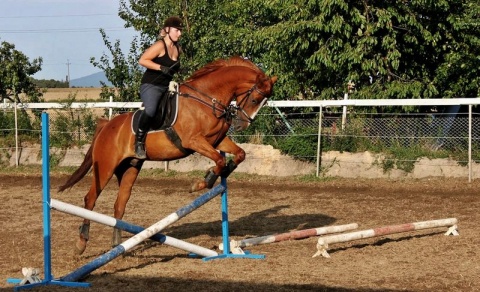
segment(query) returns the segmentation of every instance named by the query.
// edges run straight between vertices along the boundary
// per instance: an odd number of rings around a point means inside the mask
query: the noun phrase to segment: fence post
[[[470,183],[472,179],[472,104],[469,104],[468,107],[468,153],[468,169],[469,175],[468,182]]]
[[[319,109],[319,120],[318,129],[317,148],[317,154],[316,173],[316,177],[319,177],[319,175],[321,164],[321,141],[322,123],[322,106],[320,106]]]
[[[111,120],[112,115],[113,111],[111,106],[110,104],[109,111],[109,120]],[[113,97],[111,94],[109,98],[110,103],[113,103]]]
[[[14,110],[15,128],[15,164],[17,168],[19,165],[19,155],[18,150],[19,152],[18,145],[18,127],[17,108],[17,103],[15,99],[14,106]]]
[[[342,123],[341,125],[342,131],[345,130],[346,123],[347,117],[347,106],[345,105],[343,105],[342,119]],[[347,91],[344,95],[344,100],[347,101],[348,99],[348,93]]]

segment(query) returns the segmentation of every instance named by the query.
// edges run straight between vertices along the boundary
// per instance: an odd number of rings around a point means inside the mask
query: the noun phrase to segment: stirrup
[[[146,159],[146,152],[144,143],[138,142],[135,145],[135,154],[137,158],[142,159]]]

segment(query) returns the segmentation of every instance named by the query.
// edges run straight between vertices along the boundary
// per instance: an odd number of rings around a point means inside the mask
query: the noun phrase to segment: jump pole
[[[317,247],[318,251],[311,257],[316,257],[321,255],[327,258],[331,258],[327,251],[329,244],[345,242],[366,238],[376,237],[386,235],[411,231],[441,227],[450,226],[445,235],[458,235],[457,228],[457,218],[448,218],[446,219],[433,220],[397,225],[393,225],[360,231],[335,235],[325,236],[318,239]]]
[[[180,219],[206,203],[218,195],[226,189],[222,184],[219,184],[193,201],[192,203],[181,208],[149,227],[138,233],[114,248],[90,262],[69,274],[65,275],[59,279],[67,282],[74,281],[78,281],[97,269],[123,254],[142,242],[147,239],[158,233],[168,226],[174,223]]]
[[[61,212],[86,219],[108,226],[117,228],[124,231],[134,234],[142,232],[145,228],[112,217],[63,202],[59,201],[55,199],[51,199],[50,204],[51,208]],[[207,257],[217,256],[218,253],[212,250],[184,241],[165,235],[159,233],[152,236],[150,239],[174,247],[202,256]]]
[[[233,240],[230,241],[230,248],[234,250],[238,248],[242,248],[256,245],[267,244],[281,241],[302,239],[311,237],[316,236],[334,233],[338,233],[353,230],[358,228],[358,223],[347,224],[334,226],[330,226],[300,230],[293,231],[284,233],[251,238],[245,239],[239,241]],[[220,244],[219,249],[223,251],[223,244]]]

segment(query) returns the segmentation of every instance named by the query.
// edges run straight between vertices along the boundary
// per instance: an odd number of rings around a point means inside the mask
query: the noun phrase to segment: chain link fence
[[[426,114],[388,114],[356,113],[354,107],[345,117],[340,113],[330,112],[326,110],[322,113],[321,126],[319,112],[299,113],[288,113],[271,110],[262,110],[253,124],[244,132],[229,132],[229,136],[238,143],[268,144],[297,159],[310,162],[315,162],[319,153],[327,151],[357,152],[368,151],[379,153],[387,153],[392,160],[414,161],[422,156],[431,157],[454,158],[460,163],[468,163],[469,131],[469,118],[467,113],[445,114],[430,113]],[[86,108],[66,109],[49,109],[50,123],[50,146],[64,149],[81,146],[90,143],[95,129],[97,117],[109,115],[108,109],[98,109]],[[41,130],[40,114],[44,110],[26,109],[17,110],[16,115],[14,109],[2,109],[0,113],[0,130],[2,134],[0,141],[0,156],[3,165],[15,148],[40,148]],[[471,121],[472,137],[473,161],[480,161],[478,154],[480,133],[479,127],[480,119],[478,115],[474,114]],[[134,109],[118,109],[113,112],[113,116]],[[321,137],[317,136],[321,128]]]

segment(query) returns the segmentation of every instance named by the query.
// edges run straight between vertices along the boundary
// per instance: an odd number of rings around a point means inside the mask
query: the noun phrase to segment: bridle
[[[251,95],[254,91],[260,94],[263,98],[258,108],[259,109],[263,107],[267,100],[267,94],[259,89],[256,83],[249,89],[245,91],[238,94],[234,93],[232,100],[235,100],[235,103],[230,103],[229,105],[225,105],[221,103],[216,99],[194,87],[184,82],[183,85],[200,94],[210,99],[210,103],[204,100],[193,95],[186,93],[179,93],[179,95],[186,97],[191,98],[197,101],[206,106],[211,107],[214,115],[214,116],[219,119],[224,117],[229,124],[234,120],[242,120],[237,113],[241,113],[246,120],[251,124],[255,119],[255,117],[251,117],[243,108],[246,104],[251,98]],[[243,96],[240,100],[238,99]],[[220,114],[216,113],[220,112]]]
[[[234,95],[234,99],[236,100],[236,105],[234,105],[236,112],[240,112],[246,119],[249,123],[251,123],[255,120],[255,116],[253,118],[247,114],[243,108],[246,103],[250,100],[251,94],[254,90],[255,91],[260,94],[263,98],[258,107],[258,109],[261,109],[264,105],[266,103],[267,99],[266,93],[257,88],[259,87],[255,83],[250,89],[246,91],[236,95]],[[241,95],[245,95],[239,102],[238,99]],[[235,118],[240,119],[236,113]]]

